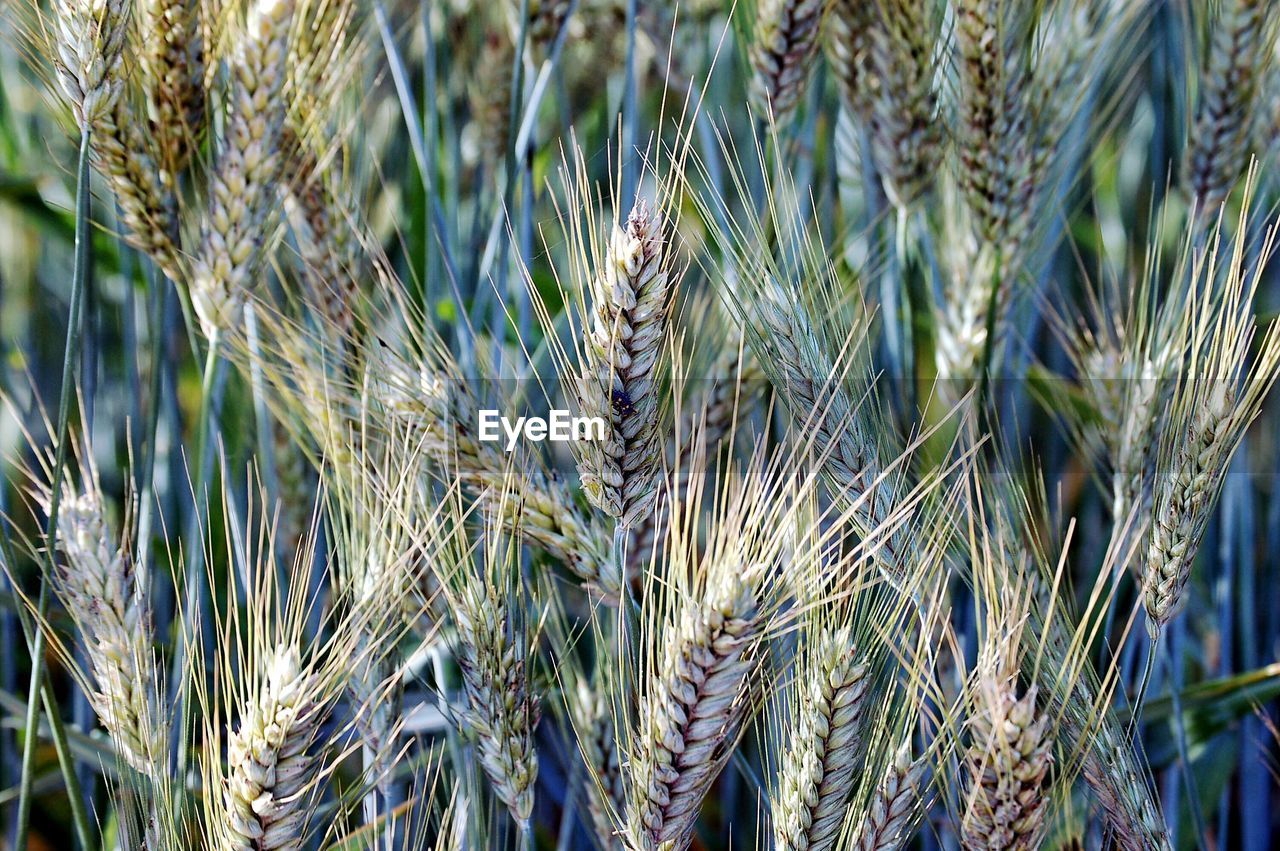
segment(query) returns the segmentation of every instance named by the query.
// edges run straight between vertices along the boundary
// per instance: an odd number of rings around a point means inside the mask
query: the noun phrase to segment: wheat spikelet
[[[1030,120],[1026,100],[1027,74],[1021,63],[1022,57],[1008,35],[1017,28],[1012,15],[1002,14],[1012,7],[1001,0],[964,0],[957,4],[956,40],[960,55],[958,65],[962,86],[960,133],[959,137],[960,180],[976,218],[977,231],[985,242],[1000,245],[1010,255],[1016,254],[1016,245],[1005,247],[1006,240],[1021,235],[1011,225],[1012,219],[1024,211],[1014,205],[1022,198],[1030,182]]]
[[[761,114],[771,113],[780,125],[786,123],[800,102],[819,44],[821,26],[829,4],[828,0],[761,0],[756,9],[755,32],[750,54],[754,70],[751,93]]]
[[[1038,849],[1045,826],[1044,783],[1051,760],[1051,740],[1048,729],[1049,716],[1036,708],[1037,689],[1033,686],[1020,698],[1015,696],[1012,682],[1002,679],[988,681],[984,677],[980,713],[970,720],[971,745],[967,757],[969,776],[966,811],[962,825],[964,847],[971,849]]]
[[[173,242],[176,231],[176,217],[171,175],[158,168],[154,142],[143,130],[128,98],[125,64],[125,49],[132,7],[123,0],[99,0],[91,3],[55,2],[56,32],[43,47],[52,53],[59,83],[81,129],[90,132],[93,163],[107,180],[117,198],[131,244],[150,255],[171,279],[178,279],[178,253]]]
[[[909,738],[896,751],[892,761],[874,790],[867,806],[865,816],[850,847],[859,851],[894,851],[905,846],[918,818],[924,812],[923,797],[929,764],[925,756],[912,761],[910,742]]]
[[[301,849],[310,811],[307,793],[312,779],[314,758],[311,752],[325,711],[324,703],[312,699],[318,688],[312,672],[302,666],[298,649],[282,645],[267,656],[260,689],[241,710],[240,726],[229,738],[227,752],[227,772],[222,792],[225,819],[222,848],[249,851],[274,851],[278,849]]]
[[[834,0],[825,23],[824,42],[828,64],[839,88],[843,105],[855,116],[864,121],[869,120],[878,82],[872,73],[872,59],[873,31],[878,22],[876,4],[855,0]]]
[[[870,682],[868,665],[860,661],[849,629],[824,629],[814,638],[817,644],[812,669],[804,673],[788,735],[790,742],[779,770],[780,789],[773,800],[774,848],[798,851],[833,849],[842,827],[847,804],[854,787],[856,760],[863,730],[863,719]]]
[[[625,812],[625,790],[621,761],[610,701],[604,689],[581,679],[571,694],[571,703],[574,727],[583,756],[591,776],[587,783],[587,808],[599,847],[612,848],[617,844],[616,825]]]
[[[205,56],[200,6],[198,0],[144,0],[138,5],[143,36],[138,57],[139,69],[146,98],[158,158],[171,180],[189,163],[197,146],[205,115]]]
[[[339,347],[351,337],[354,327],[358,288],[363,271],[360,264],[360,253],[352,230],[355,216],[335,168],[321,164],[315,154],[300,143],[284,145],[285,149],[297,149],[290,165],[294,172],[286,207],[309,285],[309,296],[325,320],[322,324],[331,337],[332,344]]]
[[[539,716],[538,701],[529,688],[525,642],[505,594],[493,582],[471,577],[454,597],[453,615],[458,635],[457,662],[462,671],[467,703],[462,722],[476,741],[480,763],[499,799],[505,804],[518,824],[526,828],[532,815],[538,764],[532,738]]]
[[[637,851],[686,848],[702,801],[724,764],[743,723],[748,679],[754,667],[753,648],[762,627],[758,596],[763,575],[758,565],[724,564],[715,567],[704,596],[683,602],[676,616],[670,640],[662,644],[660,661],[642,693],[638,715],[640,726],[629,760],[626,844]]]
[[[231,80],[226,128],[212,173],[207,210],[194,260],[191,287],[192,301],[206,336],[212,336],[235,320],[247,293],[254,286],[266,233],[271,232],[275,185],[279,177],[282,135],[287,110],[283,100],[283,89],[287,74],[286,63],[294,0],[260,0],[250,11],[246,29],[231,60]]]
[[[154,781],[165,772],[167,744],[166,726],[159,706],[158,673],[151,647],[151,625],[147,603],[127,555],[109,542],[109,534],[98,495],[92,487],[79,494],[66,487],[58,509],[58,546],[66,560],[56,575],[55,588],[78,630],[88,655],[92,686],[89,700],[118,753],[130,767]]]
[[[1224,0],[1212,28],[1209,50],[1193,129],[1189,138],[1184,169],[1185,187],[1197,205],[1199,219],[1205,223],[1213,218],[1242,172],[1258,105],[1261,80],[1265,78],[1276,30],[1274,16],[1268,17],[1269,4],[1263,0]]]
[[[873,30],[872,61],[879,84],[873,103],[871,130],[873,155],[888,195],[897,207],[907,207],[929,187],[939,160],[942,134],[937,114],[938,108],[933,40],[937,29],[932,3],[927,0],[878,0],[883,25]]]
[[[655,481],[659,463],[657,428],[659,399],[656,390],[658,363],[665,342],[671,285],[662,216],[639,199],[622,225],[614,229],[602,267],[592,282],[592,312],[585,354],[585,371],[579,383],[580,406],[586,415],[601,417],[607,424],[605,440],[584,443],[578,465],[584,491],[595,506],[627,528],[651,510],[656,494]]]

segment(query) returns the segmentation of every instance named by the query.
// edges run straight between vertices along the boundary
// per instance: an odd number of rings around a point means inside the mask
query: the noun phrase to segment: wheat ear
[[[838,838],[854,783],[870,681],[868,666],[860,660],[848,628],[823,630],[815,639],[817,643],[812,670],[805,672],[786,736],[789,743],[779,770],[779,791],[773,803],[774,848],[796,851],[822,851],[833,848]]]
[[[457,662],[462,671],[466,700],[462,721],[476,741],[480,763],[496,794],[522,828],[529,826],[532,814],[538,765],[532,737],[539,717],[538,701],[529,688],[525,642],[506,597],[494,583],[471,577],[454,599],[453,615],[458,634]]]
[[[925,784],[930,764],[925,756],[913,761],[909,738],[897,750],[892,761],[872,793],[864,818],[850,847],[859,851],[897,851],[907,843],[918,819],[923,812]]]
[[[574,727],[584,759],[591,775],[586,785],[588,795],[587,808],[599,847],[607,849],[615,847],[618,840],[616,826],[626,810],[625,786],[612,709],[607,693],[597,684],[591,684],[582,678],[571,696]]]
[[[307,793],[313,777],[313,748],[326,706],[311,697],[318,689],[313,672],[302,667],[297,648],[279,645],[266,659],[261,688],[241,710],[240,727],[229,737],[227,753],[228,771],[224,784],[223,798],[226,820],[222,847],[239,851],[272,851],[302,848],[310,811]]]
[[[627,846],[638,851],[676,851],[687,847],[702,801],[728,758],[745,718],[749,676],[754,668],[754,646],[762,630],[758,596],[763,574],[758,566],[735,564],[716,569],[704,596],[682,602],[669,640],[663,643],[659,662],[642,695],[638,715],[640,726],[628,764]]]
[[[1184,591],[1231,459],[1280,373],[1280,323],[1271,324],[1251,361],[1251,345],[1258,329],[1251,307],[1261,271],[1246,262],[1243,238],[1237,240],[1220,276],[1215,246],[1191,273],[1200,290],[1191,297],[1185,349],[1190,354],[1171,407],[1168,444],[1163,448],[1153,509],[1151,537],[1147,548],[1142,590],[1149,631],[1154,638],[1182,607]],[[1260,257],[1271,258],[1277,229],[1271,227],[1264,237]],[[1245,200],[1246,210],[1251,196],[1247,188]]]
[[[1212,27],[1208,56],[1194,126],[1188,141],[1184,170],[1186,187],[1197,207],[1201,222],[1210,222],[1245,168],[1245,155],[1249,144],[1261,86],[1271,59],[1276,25],[1267,15],[1271,5],[1263,0],[1225,0]]]
[[[877,0],[882,25],[873,30],[872,61],[879,84],[873,103],[871,128],[873,155],[887,193],[894,204],[900,208],[910,206],[931,184],[940,157],[942,133],[938,115],[934,38],[937,29],[932,3],[927,0]]]
[[[174,240],[176,217],[172,177],[158,167],[154,144],[130,106],[124,62],[124,53],[130,21],[130,5],[123,0],[86,3],[62,0],[54,4],[58,28],[51,46],[59,82],[81,129],[90,131],[93,161],[115,193],[130,243],[150,255],[169,278],[177,280],[180,267]]]
[[[583,489],[593,504],[626,528],[650,511],[656,496],[656,479],[659,463],[657,432],[659,401],[656,384],[660,355],[665,345],[671,283],[668,253],[661,215],[639,199],[623,224],[614,229],[604,262],[592,282],[592,310],[586,345],[585,372],[579,383],[580,406],[585,414],[602,418],[607,424],[605,439],[584,444],[578,464]]]
[[[962,824],[962,839],[966,849],[1038,849],[1045,826],[1045,791],[1042,787],[1051,761],[1051,739],[1048,734],[1049,716],[1036,707],[1037,689],[1033,686],[1020,698],[1015,696],[1013,683],[1004,677],[993,680],[984,677],[979,713],[970,720],[971,744],[966,759],[968,771],[967,807]]]
[[[67,488],[59,504],[58,545],[66,560],[56,576],[55,589],[77,628],[88,654],[93,686],[90,702],[120,756],[135,770],[153,780],[161,779],[167,759],[167,737],[158,688],[158,675],[151,645],[151,626],[148,605],[127,554],[109,542],[109,534],[99,498],[92,489],[78,494]]]
[[[693,476],[698,469],[697,454],[713,456],[722,443],[733,435],[738,425],[753,409],[756,389],[766,378],[757,361],[737,344],[730,344],[717,359],[712,371],[716,377],[709,379],[708,385],[690,405],[677,432],[679,444],[670,448],[671,479],[669,493],[663,494],[654,511],[643,516],[633,528],[626,554],[628,578],[637,576],[652,559],[667,528],[672,504],[680,505],[687,499]]]
[[[829,4],[828,0],[761,0],[756,9],[755,32],[750,54],[754,70],[752,95],[761,114],[771,113],[780,125],[786,123],[800,102],[817,53],[822,23]]]
[[[204,88],[205,54],[199,0],[144,0],[139,5],[142,21],[143,37],[138,58],[158,159],[172,182],[190,161],[197,147],[205,116],[206,96]]]
[[[272,213],[281,165],[281,147],[287,110],[283,95],[294,0],[258,0],[249,13],[247,26],[231,60],[231,81],[225,130],[211,176],[208,205],[192,267],[191,298],[205,334],[211,337],[234,321],[246,295],[254,285],[266,237],[274,228]]]
[[[876,5],[862,0],[834,0],[828,15],[823,39],[828,63],[839,89],[843,105],[855,116],[865,121],[870,119],[873,101],[878,83],[872,70],[873,31],[879,20]]]

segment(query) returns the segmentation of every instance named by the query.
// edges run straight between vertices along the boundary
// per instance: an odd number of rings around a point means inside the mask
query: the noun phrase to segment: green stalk
[[[193,617],[201,605],[204,592],[204,564],[202,559],[208,504],[205,491],[211,476],[212,454],[211,432],[215,415],[212,396],[224,363],[219,357],[221,330],[216,328],[209,337],[202,379],[195,449],[196,469],[193,485],[196,540],[191,542],[184,579],[184,620]],[[190,707],[184,697],[185,689],[179,688],[177,714],[178,734],[176,738],[178,791],[179,799],[185,796],[185,780],[189,756],[186,746],[190,731]],[[170,682],[180,684],[191,643],[197,639],[184,623],[182,637],[174,656]]]
[[[53,556],[64,472],[67,458],[68,427],[74,371],[78,357],[85,286],[92,260],[89,221],[91,195],[89,189],[90,134],[87,124],[81,131],[77,177],[75,223],[74,262],[68,323],[60,390],[54,465],[51,481],[51,495],[45,535],[49,544],[45,553],[45,575],[41,580],[34,634],[30,642],[31,672],[26,715],[18,809],[16,818],[15,851],[26,851],[29,833],[35,770],[35,756],[42,686],[44,681],[45,632],[42,626],[48,606],[49,580],[55,569]],[[72,770],[66,779],[68,790],[78,785]],[[57,729],[58,723],[51,723],[51,729]],[[50,716],[51,721],[58,715],[54,711]]]

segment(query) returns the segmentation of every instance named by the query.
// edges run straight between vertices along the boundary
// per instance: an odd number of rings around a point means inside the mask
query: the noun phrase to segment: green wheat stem
[[[193,485],[196,538],[187,557],[184,581],[186,601],[183,613],[185,620],[194,616],[204,599],[204,560],[196,555],[203,552],[207,506],[206,490],[211,474],[213,448],[211,438],[215,415],[213,401],[214,389],[226,362],[219,357],[221,330],[215,330],[209,337],[202,379],[195,448],[196,470]],[[183,696],[185,691],[179,688],[177,713],[178,734],[175,740],[177,749],[177,790],[180,802],[186,792],[185,783],[190,755],[186,746],[189,734],[190,706]],[[189,647],[196,638],[184,623],[181,639],[174,657],[171,682],[180,683]]]
[[[36,731],[39,719],[39,701],[44,680],[45,631],[42,627],[49,601],[49,580],[55,569],[53,544],[56,539],[59,507],[67,455],[68,430],[74,370],[78,357],[85,287],[92,257],[89,223],[91,193],[89,187],[90,133],[87,124],[81,131],[77,175],[74,252],[74,263],[59,401],[54,465],[51,480],[50,503],[46,528],[46,571],[41,583],[36,616],[37,627],[30,642],[31,672],[26,715],[18,809],[16,817],[15,851],[26,851],[30,824],[35,769]],[[66,778],[69,790],[78,785],[72,770]],[[51,722],[51,730],[59,726]],[[57,713],[50,713],[51,721]]]

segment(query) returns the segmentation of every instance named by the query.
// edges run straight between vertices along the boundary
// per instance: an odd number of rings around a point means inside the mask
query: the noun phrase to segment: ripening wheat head
[[[881,21],[872,31],[871,61],[879,82],[872,105],[871,131],[873,156],[888,196],[897,207],[906,208],[928,189],[941,156],[942,126],[938,112],[939,58],[936,42],[942,26],[936,5],[928,0],[875,0]]]
[[[806,636],[800,650],[788,721],[779,739],[788,743],[778,768],[777,789],[773,796],[772,813],[775,848],[802,851],[834,848],[854,786],[873,675],[866,653],[860,649],[850,628],[818,627],[813,634]]]
[[[131,245],[147,253],[171,279],[179,280],[181,265],[176,245],[177,220],[173,175],[163,167],[156,141],[140,105],[142,98],[134,82],[138,59],[133,48],[133,8],[126,0],[100,0],[86,3],[70,1],[54,3],[50,14],[32,3],[28,9],[18,3],[16,34],[34,69],[71,108],[78,130],[89,135],[90,160],[107,182],[119,203],[119,217],[126,229],[125,237]]]
[[[823,40],[828,64],[835,79],[842,99],[842,105],[861,121],[869,121],[878,81],[872,71],[872,58],[873,30],[879,20],[876,4],[855,0],[833,0],[824,25]]]
[[[1165,435],[1158,456],[1151,532],[1143,575],[1143,596],[1150,633],[1156,636],[1184,604],[1184,592],[1196,556],[1233,455],[1280,373],[1280,324],[1272,323],[1253,352],[1257,326],[1252,304],[1264,267],[1274,251],[1276,225],[1269,226],[1257,260],[1252,260],[1244,237],[1246,213],[1242,213],[1237,237],[1229,247],[1216,242],[1198,255],[1189,272],[1188,316],[1183,327],[1186,360],[1179,367]],[[1246,189],[1245,211],[1252,194]]]
[[[56,549],[63,555],[52,579],[54,591],[72,619],[88,660],[88,670],[80,671],[73,657],[68,658],[119,758],[154,785],[151,793],[158,794],[168,768],[168,726],[160,675],[154,654],[151,618],[144,582],[136,575],[131,553],[123,549],[108,525],[95,469],[88,465],[83,471],[79,488],[64,482],[58,506]],[[36,485],[35,496],[47,511],[50,506],[49,485]]]
[[[229,585],[215,607],[213,629],[217,638],[211,659],[197,642],[193,648],[193,689],[203,728],[201,771],[207,794],[202,798],[204,840],[211,848],[258,850],[303,848],[316,825],[312,823],[318,789],[344,755],[328,742],[345,740],[349,727],[338,723],[331,737],[320,737],[321,728],[333,719],[333,708],[358,673],[385,660],[399,634],[397,619],[386,611],[399,612],[402,604],[395,598],[383,598],[377,610],[359,603],[339,581],[338,565],[328,565],[326,608],[320,610],[315,640],[310,638],[313,617],[321,604],[309,586],[315,539],[281,571],[273,546],[270,522],[259,523],[254,550],[229,538],[226,546],[237,548],[245,570],[227,570]],[[251,504],[248,516],[258,516]]]
[[[673,284],[668,227],[661,209],[638,198],[623,222],[613,226],[604,246],[596,242],[594,224],[583,220],[594,212],[571,213],[564,221],[565,233],[594,259],[595,266],[585,284],[590,293],[589,313],[584,314],[584,337],[579,354],[578,401],[584,415],[603,418],[607,425],[605,440],[575,443],[583,489],[592,503],[622,526],[631,526],[650,509],[656,496],[656,475],[660,461],[657,428],[660,411],[658,385],[660,363],[667,340],[667,323]]]
[[[1203,62],[1197,111],[1188,141],[1183,173],[1184,186],[1197,208],[1196,218],[1203,227],[1211,224],[1230,191],[1245,170],[1247,152],[1256,118],[1261,106],[1261,89],[1273,59],[1277,30],[1277,20],[1269,4],[1263,0],[1223,0],[1209,26],[1208,53]]]
[[[275,190],[281,171],[283,133],[288,110],[284,95],[295,0],[257,0],[248,11],[243,29],[236,32],[234,47],[229,58],[230,78],[224,132],[216,146],[207,202],[193,259],[190,299],[206,336],[213,337],[235,322],[247,293],[255,286],[265,244],[275,229]]]
[[[139,75],[150,115],[157,160],[172,179],[186,167],[195,154],[203,132],[206,112],[204,26],[200,0],[144,0],[137,5],[142,37],[138,57]]]
[[[711,513],[710,537],[704,553],[696,552],[696,523],[685,523],[682,512],[673,518],[667,544],[667,577],[662,588],[647,586],[641,616],[640,667],[637,673],[638,707],[634,724],[626,731],[623,748],[627,796],[624,841],[632,849],[680,849],[687,847],[703,800],[730,755],[759,696],[755,676],[777,599],[777,573],[785,546],[813,546],[796,543],[796,496],[812,489],[812,478],[799,481],[775,460],[766,468],[759,458],[741,476],[731,476]]]
[[[1054,770],[1046,803],[1056,808],[1077,775],[1082,776],[1105,818],[1108,831],[1123,849],[1167,849],[1170,842],[1145,762],[1117,718],[1111,704],[1118,669],[1113,665],[1100,680],[1091,662],[1089,649],[1109,600],[1118,553],[1110,550],[1090,595],[1090,605],[1078,621],[1061,597],[1065,557],[1053,568],[1035,530],[1049,527],[1007,469],[996,468],[996,472],[978,477],[968,499],[967,541],[980,593],[998,617],[989,621],[988,634],[1000,640],[991,645],[1008,659],[1016,641],[1023,684],[1021,691],[1006,692],[1006,713],[1017,701],[1024,701],[1023,718],[1030,711],[1033,732],[1040,713],[1050,718],[1048,730],[1061,744],[1056,751],[1064,757]],[[1023,823],[1039,831],[1039,819],[1050,820],[1037,809],[1034,820]],[[1038,760],[1026,767],[1033,777],[1038,773]],[[1030,745],[1035,737],[1022,739],[1023,727],[1016,727],[1020,739]],[[1037,697],[1026,700],[1033,688]]]
[[[518,586],[518,546],[513,537],[503,536],[500,526],[486,523],[480,541],[474,545],[465,540],[466,530],[459,524],[455,531],[454,553],[440,568],[439,579],[455,625],[457,640],[455,658],[462,672],[465,704],[458,717],[466,734],[475,742],[479,763],[494,792],[522,830],[530,830],[539,760],[534,749],[534,732],[540,717],[539,699],[532,689],[530,663],[535,635]],[[496,517],[503,517],[507,510],[500,504],[493,509]],[[497,497],[499,503],[514,497],[505,492]]]
[[[752,94],[756,107],[762,115],[772,115],[779,125],[785,124],[798,106],[817,55],[824,18],[830,4],[829,0],[762,0],[757,5],[753,39],[750,55],[754,70]]]
[[[787,405],[798,436],[821,462],[832,493],[853,512],[850,522],[879,549],[885,570],[899,574],[907,553],[907,539],[891,521],[903,474],[899,454],[883,446],[881,412],[869,369],[870,321],[867,311],[836,270],[816,229],[801,224],[800,203],[788,176],[784,174],[770,187],[765,212],[731,213],[726,228],[713,230],[714,241],[725,260],[706,269],[731,311],[744,326],[757,359]],[[709,221],[716,219],[712,201],[690,192],[690,198]],[[735,169],[735,182],[740,188],[746,179]]]

